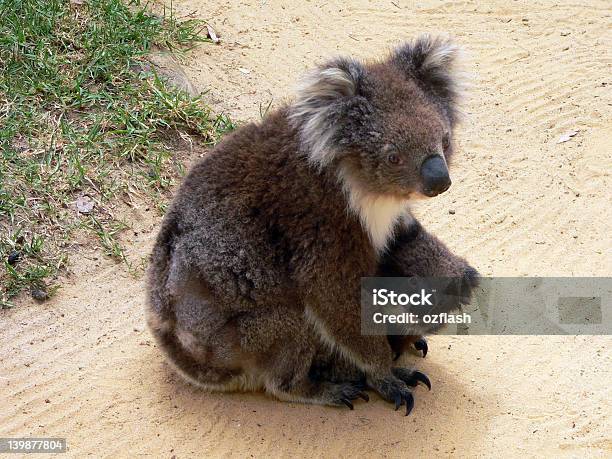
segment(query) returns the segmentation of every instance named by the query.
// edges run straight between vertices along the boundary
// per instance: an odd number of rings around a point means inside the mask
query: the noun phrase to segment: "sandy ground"
[[[67,436],[71,456],[251,456],[351,457],[357,454],[388,457],[435,456],[523,456],[612,457],[612,357],[610,337],[432,337],[427,359],[407,358],[432,378],[433,392],[417,389],[415,410],[407,419],[375,396],[368,404],[358,403],[354,411],[278,402],[259,394],[209,394],[190,387],[171,373],[145,328],[143,317],[143,283],[102,257],[87,254],[75,261],[74,273],[54,300],[41,305],[26,301],[17,308],[0,312],[0,436]],[[467,119],[460,132],[460,149],[449,192],[416,208],[424,223],[487,275],[608,276],[612,273],[610,185],[611,158],[612,12],[609,2],[462,2],[348,1],[301,1],[291,8],[278,1],[174,1],[179,12],[209,19],[222,37],[222,45],[203,45],[189,56],[185,71],[216,109],[226,111],[238,120],[257,119],[271,100],[273,107],[290,94],[294,79],[313,63],[339,53],[368,57],[379,57],[390,46],[421,31],[448,31],[467,49],[473,79],[472,96],[466,105]],[[143,208],[133,215],[134,231],[128,235],[129,256],[135,259],[149,251],[159,221]],[[571,130],[579,131],[569,142],[557,144],[558,137]]]

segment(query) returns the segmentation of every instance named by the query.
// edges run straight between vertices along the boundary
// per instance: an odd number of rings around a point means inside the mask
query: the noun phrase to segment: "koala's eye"
[[[394,153],[389,153],[387,157],[387,161],[392,165],[400,165],[402,162],[402,160],[398,154]]]
[[[448,150],[448,149],[450,146],[450,139],[449,134],[445,134],[442,140],[442,144],[444,151]]]

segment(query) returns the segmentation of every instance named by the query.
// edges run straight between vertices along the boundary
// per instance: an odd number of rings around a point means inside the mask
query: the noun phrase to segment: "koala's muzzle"
[[[423,191],[426,196],[432,197],[442,193],[448,189],[451,184],[451,180],[449,176],[449,172],[445,160],[439,155],[435,155],[427,158],[423,163],[421,167],[421,175],[423,186]]]

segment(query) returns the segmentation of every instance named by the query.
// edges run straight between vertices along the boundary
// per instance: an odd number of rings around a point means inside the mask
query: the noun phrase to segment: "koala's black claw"
[[[423,384],[431,391],[431,383],[427,375],[421,372],[416,370],[412,370],[404,368],[393,368],[392,372],[395,376],[401,380],[407,385],[413,387],[417,386],[419,382]]]
[[[360,392],[356,395],[360,398],[367,402],[369,402],[369,395],[367,393],[363,392]]]
[[[423,338],[418,338],[414,343],[414,345],[415,349],[422,352],[422,357],[425,358],[428,352],[428,345],[427,341]]]
[[[420,382],[424,384],[428,389],[429,390],[431,390],[431,383],[428,377],[423,373],[419,371],[414,371],[411,376],[411,380],[405,381],[407,385],[414,387],[415,386]]]
[[[341,402],[347,406],[350,410],[353,410],[354,408],[353,404],[347,399],[341,399]]]
[[[414,398],[412,394],[410,393],[409,392],[407,396],[405,396],[406,404],[406,414],[404,415],[408,416],[411,412],[414,407]]]
[[[397,411],[402,404],[403,402],[401,395],[399,393],[395,395],[395,411]]]
[[[406,404],[406,415],[410,414],[414,406],[414,397],[405,379],[410,378],[414,371],[404,368],[391,368],[391,374],[385,377],[369,380],[370,387],[378,392],[381,397],[395,405],[395,411],[399,410],[400,406]]]

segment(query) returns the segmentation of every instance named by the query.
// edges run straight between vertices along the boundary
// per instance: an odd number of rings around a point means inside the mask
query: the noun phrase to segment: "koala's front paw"
[[[444,294],[448,296],[444,300],[443,306],[445,310],[453,310],[459,308],[461,304],[468,304],[471,302],[473,290],[479,285],[479,280],[480,276],[477,270],[466,264],[457,274],[448,278],[448,283],[444,289]]]
[[[405,351],[411,348],[425,358],[428,352],[428,345],[427,341],[423,336],[417,335],[388,335],[387,338],[393,352],[393,359],[394,361],[398,360]]]
[[[380,396],[386,400],[395,404],[395,410],[398,411],[399,407],[405,404],[406,408],[406,415],[410,414],[414,406],[414,397],[409,386],[415,387],[420,381],[431,390],[431,384],[428,377],[424,374],[418,371],[401,368],[393,368],[392,373],[384,377],[376,377],[368,378],[368,382],[371,387],[378,392]]]
[[[462,300],[464,304],[468,304],[471,300],[473,290],[479,285],[480,281],[480,275],[478,271],[474,268],[468,265],[467,265],[463,272],[461,280],[461,288],[460,288]]]

